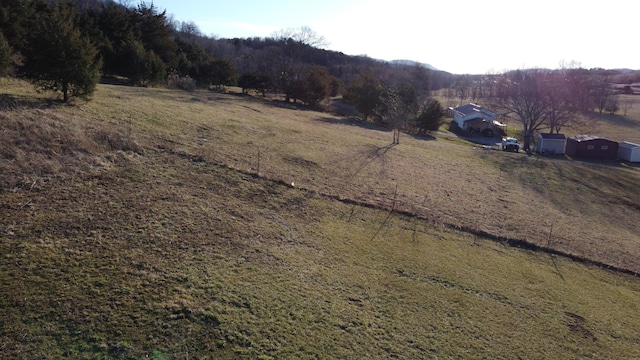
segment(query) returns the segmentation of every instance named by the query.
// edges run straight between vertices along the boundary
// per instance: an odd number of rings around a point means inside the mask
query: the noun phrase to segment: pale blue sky
[[[219,38],[250,37],[267,37],[279,30],[307,26],[330,42],[327,49],[339,51],[349,55],[363,55],[384,60],[405,59],[428,63],[439,69],[451,72],[480,74],[535,66],[556,68],[563,62],[568,63],[574,61],[583,67],[624,68],[640,69],[640,51],[637,34],[637,15],[640,9],[640,3],[635,0],[582,1],[570,0],[505,1],[501,0],[382,1],[368,0],[310,0],[304,1],[282,0],[153,0],[153,4],[179,21],[191,21],[198,25],[203,34]]]

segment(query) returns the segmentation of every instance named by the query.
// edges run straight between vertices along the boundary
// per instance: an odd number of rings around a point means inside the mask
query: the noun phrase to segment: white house
[[[535,151],[541,154],[564,154],[566,145],[566,139],[565,135],[561,134],[554,134],[542,133],[537,135],[537,141],[535,147]]]
[[[618,158],[626,161],[633,162],[640,162],[640,145],[629,142],[624,141],[618,144]]]
[[[506,126],[495,120],[495,118],[498,114],[477,104],[469,103],[469,104],[450,109],[453,114],[453,119],[461,130],[467,131],[470,134],[479,133],[483,133],[483,130],[490,129],[495,132],[496,128]]]

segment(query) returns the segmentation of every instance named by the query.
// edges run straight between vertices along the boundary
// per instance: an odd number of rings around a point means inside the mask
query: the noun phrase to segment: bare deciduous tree
[[[178,31],[184,35],[188,36],[189,37],[198,37],[202,36],[202,33],[197,25],[193,21],[189,21],[187,22],[183,21],[181,22],[180,22]]]
[[[535,70],[520,70],[509,72],[493,77],[487,77],[488,82],[486,87],[492,87],[490,92],[491,96],[486,98],[493,108],[500,111],[503,115],[514,116],[522,122],[523,130],[523,147],[526,151],[530,151],[531,143],[533,137],[536,131],[543,127],[548,119],[549,113],[549,98],[546,93],[547,87],[548,73],[541,70],[533,69]]]
[[[274,62],[278,68],[277,70],[279,83],[285,94],[286,100],[288,103],[291,99],[293,87],[296,81],[300,79],[305,70],[305,62],[301,60],[307,50],[314,48],[321,48],[327,46],[328,43],[323,36],[317,34],[308,27],[304,26],[298,29],[294,29],[290,28],[277,31],[271,36],[279,43],[279,51]]]
[[[445,90],[445,94],[444,95],[447,102],[447,106],[455,106],[454,102],[451,100],[455,97],[455,93],[453,89],[449,87],[448,86]]]
[[[471,83],[468,77],[469,76],[463,75],[454,83],[454,87],[456,91],[456,94],[460,101],[458,105],[462,105],[465,100],[469,97],[469,89],[471,85]]]
[[[604,75],[596,75],[591,78],[589,86],[591,98],[595,106],[598,110],[600,114],[604,111],[610,99],[614,94],[613,90],[611,88],[610,82],[608,76]]]
[[[604,78],[591,76],[587,70],[565,67],[558,70],[547,70],[537,69],[512,71],[497,75],[485,75],[483,90],[486,101],[503,115],[515,117],[522,123],[524,141],[523,148],[529,152],[534,133],[546,130],[550,133],[559,133],[562,128],[571,128],[578,129],[587,125],[581,113],[593,109],[594,99],[599,96],[610,102],[610,89],[608,81]],[[602,104],[603,111],[607,103]]]
[[[608,112],[610,115],[614,115],[620,108],[619,105],[618,98],[614,96],[612,96],[608,98],[606,104],[605,102],[604,110]]]
[[[543,84],[544,88],[543,90],[547,100],[548,111],[547,118],[547,122],[549,133],[560,133],[561,129],[565,127],[579,127],[582,123],[579,115],[581,106],[574,95],[574,89],[578,86],[574,86],[569,82],[571,69],[560,69],[559,71],[547,72]]]
[[[564,75],[565,85],[569,90],[571,95],[571,100],[574,106],[577,111],[593,111],[593,102],[590,95],[591,90],[590,87],[590,76],[588,70],[582,68],[564,67],[562,71]]]
[[[393,130],[393,144],[400,144],[400,132],[407,128],[408,124],[414,119],[418,109],[417,95],[415,89],[410,85],[406,83],[394,89],[386,89],[381,98],[381,104],[378,109],[378,113]]]
[[[632,108],[633,108],[635,102],[633,99],[629,98],[623,98],[620,102],[622,111],[624,116],[627,116],[628,111]]]
[[[544,82],[546,87],[545,93],[548,99],[549,110],[547,122],[549,133],[560,133],[562,128],[572,128],[576,129],[584,127],[586,123],[581,114],[592,106],[589,97],[589,90],[586,80],[586,70],[579,68],[579,64],[575,62],[561,62],[559,70],[547,72],[547,80]]]

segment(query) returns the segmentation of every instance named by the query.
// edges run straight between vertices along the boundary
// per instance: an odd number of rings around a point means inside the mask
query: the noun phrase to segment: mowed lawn
[[[638,272],[638,167],[620,163],[593,163],[488,151],[448,138],[416,138],[403,134],[400,145],[390,146],[392,133],[360,122],[270,101],[234,95],[100,85],[93,101],[72,106],[50,105],[19,83],[4,82],[3,112],[0,116],[3,138],[13,140],[0,149],[1,179],[0,206],[0,316],[0,356],[8,358],[314,358],[636,358],[640,356],[639,282],[636,277],[541,252],[518,249],[477,234],[517,239]]]

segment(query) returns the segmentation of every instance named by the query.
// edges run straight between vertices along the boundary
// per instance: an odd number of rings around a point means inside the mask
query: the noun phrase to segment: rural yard
[[[282,101],[230,93],[145,88],[99,84],[92,101],[66,105],[53,102],[21,81],[0,78],[0,135],[0,318],[0,358],[214,359],[359,358],[631,359],[640,357],[640,165],[622,161],[595,161],[492,150],[451,135],[415,136],[402,133],[399,144],[392,145],[392,132],[355,118],[308,110]],[[640,142],[640,105],[625,115],[602,115],[594,123],[593,132],[615,140]]]

